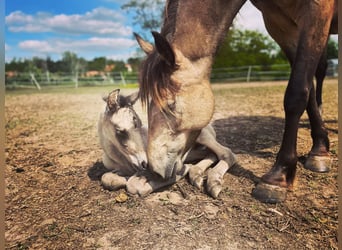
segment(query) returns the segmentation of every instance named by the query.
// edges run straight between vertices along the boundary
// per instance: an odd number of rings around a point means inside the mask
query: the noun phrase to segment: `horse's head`
[[[183,168],[183,160],[187,153],[194,143],[202,128],[208,124],[212,116],[214,107],[214,102],[212,93],[209,82],[211,57],[190,59],[185,57],[178,48],[173,48],[165,38],[157,32],[153,32],[155,43],[155,47],[135,34],[138,42],[140,46],[148,56],[142,67],[140,78],[140,94],[142,102],[148,105],[148,123],[149,123],[147,152],[149,166],[151,170],[157,173],[164,178],[170,178]]]
[[[118,158],[125,164],[130,163],[136,169],[143,169],[147,167],[146,142],[145,134],[142,128],[142,122],[132,106],[138,98],[138,92],[132,94],[128,96],[123,96],[119,94],[120,90],[116,89],[103,99],[107,104],[105,113],[103,117],[103,127],[104,135],[111,143],[111,150],[114,151]]]

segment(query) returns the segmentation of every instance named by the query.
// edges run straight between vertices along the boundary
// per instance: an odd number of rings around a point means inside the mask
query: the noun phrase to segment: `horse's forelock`
[[[157,105],[161,109],[168,112],[168,107],[164,105],[167,98],[175,96],[179,89],[179,85],[171,80],[171,74],[178,68],[173,68],[169,65],[159,56],[157,52],[153,52],[153,53],[149,55],[143,64],[140,76],[140,94],[141,102],[145,105],[151,101]]]
[[[142,102],[144,106],[152,100],[161,110],[169,112],[168,107],[164,105],[165,101],[167,98],[175,96],[179,89],[178,83],[171,81],[171,75],[178,67],[173,68],[168,65],[159,55],[155,50],[147,57],[142,66],[140,77],[140,87],[139,94]],[[178,0],[168,0],[165,5],[164,14],[163,26],[161,30],[161,35],[168,39],[170,43],[171,41],[175,30],[177,13],[178,9]]]

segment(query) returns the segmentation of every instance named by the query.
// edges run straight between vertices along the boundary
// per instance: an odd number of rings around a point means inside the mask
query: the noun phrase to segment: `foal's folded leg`
[[[223,178],[225,174],[229,168],[229,166],[227,162],[223,160],[220,160],[213,168],[208,170],[207,187],[207,191],[213,198],[217,198],[222,189],[223,182]]]
[[[209,154],[206,158],[195,164],[187,164],[185,165],[189,166],[189,180],[191,184],[200,189],[202,188],[204,179],[204,174],[205,172],[211,165],[217,161],[217,158],[215,154]]]
[[[127,187],[126,186],[127,181],[128,180],[124,177],[112,172],[106,172],[108,173],[104,173],[101,178],[101,183],[104,188],[112,191]]]
[[[182,170],[178,171],[177,175],[169,179],[164,179],[159,176],[156,175],[147,171],[142,172],[136,174],[128,179],[126,186],[127,190],[130,194],[137,195],[141,196],[142,197],[147,195],[161,188],[175,183],[179,180],[183,178],[188,172],[189,171],[189,167],[185,165],[184,165]]]

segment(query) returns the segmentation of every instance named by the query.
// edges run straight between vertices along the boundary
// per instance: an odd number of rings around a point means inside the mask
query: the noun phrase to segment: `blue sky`
[[[104,56],[110,59],[121,59],[125,60],[130,57],[135,55],[137,49],[137,45],[132,34],[134,31],[139,33],[139,28],[132,25],[132,13],[128,14],[119,7],[129,0],[6,0],[5,5],[5,60],[9,61],[15,58],[29,58],[36,56],[44,58],[48,56],[55,60],[61,58],[61,54],[65,51],[71,51],[77,53],[77,55],[90,60],[96,57]],[[266,33],[260,12],[248,2],[238,14],[236,21],[236,25],[240,28],[257,30],[261,32]]]
[[[90,59],[100,56],[104,56],[115,59],[125,59],[132,55],[136,50],[136,44],[132,36],[133,28],[131,22],[131,16],[119,8],[124,1],[116,0],[60,0],[56,1],[48,0],[7,0],[5,4],[5,60],[8,61],[15,57],[18,58],[29,58],[33,56],[45,57],[49,56],[55,59],[60,58],[62,53],[67,50],[75,52],[80,56]]]
[[[133,31],[139,32],[139,28],[132,25],[132,13],[129,14],[119,8],[128,0],[11,0],[5,1],[5,60],[9,61],[15,58],[29,58],[36,56],[44,58],[48,56],[55,60],[61,58],[61,54],[65,51],[72,51],[89,60],[95,57],[103,56],[113,59],[126,59],[135,55],[137,49],[137,45],[132,35]],[[240,13],[238,18],[242,27],[262,30],[264,29],[260,15],[256,9],[247,5]],[[251,19],[255,21],[250,22]]]

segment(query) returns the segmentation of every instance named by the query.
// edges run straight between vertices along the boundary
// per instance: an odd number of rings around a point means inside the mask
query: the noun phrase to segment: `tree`
[[[82,58],[78,58],[76,54],[72,52],[68,51],[67,51],[63,53],[62,58],[63,63],[67,72],[71,73],[76,89],[78,86],[78,78],[80,71],[84,70],[84,69],[86,65],[86,60]]]
[[[214,68],[227,67],[245,66],[252,65],[269,65],[273,64],[277,61],[284,60],[278,57],[283,55],[279,54],[280,49],[276,43],[268,36],[256,31],[249,30],[245,30],[231,29],[227,34],[218,52],[213,65]]]
[[[165,4],[165,0],[140,0],[142,1],[134,0],[130,0],[129,2],[121,6],[122,9],[129,12],[133,12],[136,14],[133,16],[134,24],[140,26],[143,31],[148,33],[148,36],[142,34],[142,36],[146,38],[150,36],[150,31],[155,30],[159,30],[161,26],[162,22],[163,9]]]
[[[97,57],[95,58],[91,61],[88,62],[87,69],[89,70],[102,71],[104,70],[107,63],[107,59],[104,57]]]
[[[336,43],[333,39],[329,38],[327,46],[327,59],[333,59],[338,58],[338,46],[337,41]]]

